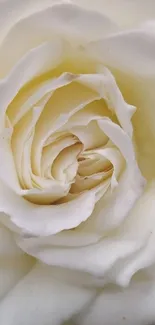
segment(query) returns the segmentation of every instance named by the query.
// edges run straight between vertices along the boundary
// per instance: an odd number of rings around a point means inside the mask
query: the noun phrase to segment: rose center
[[[101,196],[97,193],[104,193],[111,184],[111,179],[113,178],[113,184],[117,183],[113,173],[119,177],[124,161],[119,151],[99,123],[108,121],[119,124],[118,120],[113,112],[113,97],[109,94],[104,73],[92,74],[76,74],[69,72],[65,72],[59,73],[55,71],[56,77],[53,75],[48,79],[41,77],[36,81],[34,80],[24,87],[16,96],[7,109],[7,124],[9,122],[12,128],[11,143],[11,148],[16,169],[19,181],[24,197],[34,203],[45,204],[55,204],[56,202],[67,201],[86,191],[95,191],[97,199]],[[117,168],[113,167],[117,160]]]

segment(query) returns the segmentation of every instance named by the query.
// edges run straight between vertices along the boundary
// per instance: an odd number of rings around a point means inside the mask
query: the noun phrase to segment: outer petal
[[[154,144],[155,135],[154,130],[154,121],[155,117],[154,113],[155,91],[154,93],[155,85],[155,25],[153,22],[152,24],[143,26],[143,28],[130,32],[121,33],[102,40],[102,41],[90,44],[88,52],[92,51],[93,56],[100,62],[106,64],[113,72],[123,96],[127,102],[137,107],[137,110],[133,118],[134,133],[137,146],[136,147],[138,154],[138,158],[141,169],[144,175],[148,180],[155,176],[154,162],[155,158]]]
[[[142,176],[135,160],[135,155],[131,139],[129,137],[119,126],[105,119],[98,122],[100,126],[113,142],[119,149],[124,157],[126,161],[126,168],[121,177],[120,178],[119,185],[113,193],[107,193],[107,195],[101,199],[97,206],[94,214],[97,216],[97,219],[95,218],[97,228],[102,234],[104,230],[108,230],[119,225],[128,215],[133,206],[142,193],[144,188],[145,182]]]
[[[155,5],[154,0],[136,0],[132,1],[126,0],[96,0],[94,3],[94,0],[65,0],[67,1],[59,0],[29,0],[25,1],[19,0],[9,0],[5,1],[1,1],[0,6],[0,38],[3,38],[8,31],[15,23],[23,18],[28,16],[34,13],[34,12],[43,10],[50,7],[55,3],[70,2],[80,5],[85,8],[93,10],[108,16],[109,17],[118,24],[122,26],[132,26],[147,20],[154,19],[155,15]]]
[[[100,0],[71,0],[75,3],[79,3],[82,7],[97,11],[106,15],[121,26],[125,27],[130,26],[136,25],[148,20],[153,19],[155,18],[155,4],[154,0]]]
[[[23,18],[28,16],[32,14],[37,11],[40,11],[51,6],[55,3],[61,2],[61,0],[44,0],[46,1],[38,0],[26,0],[28,1],[17,0],[11,1],[13,0],[8,0],[6,1],[1,1],[0,6],[0,39],[4,39],[3,38],[9,30],[15,23]]]
[[[38,264],[26,277],[19,282],[16,286],[5,298],[1,303],[0,308],[0,324],[3,325],[44,325],[58,325],[69,319],[89,304],[91,300],[95,295],[95,291],[90,290],[65,284],[54,279],[52,275],[52,268]],[[62,274],[61,281],[63,281],[63,272]]]
[[[134,227],[135,221],[132,220],[132,213],[129,219],[128,214],[135,203],[136,199],[140,196],[143,190],[144,182],[138,169],[134,157],[134,153],[131,141],[129,137],[119,126],[114,124],[107,119],[105,119],[99,124],[120,149],[126,160],[127,164],[127,170],[123,175],[117,190],[107,198],[108,203],[101,200],[95,209],[91,219],[84,225],[84,230],[87,232],[94,233],[94,228],[98,234],[100,231],[100,236],[106,235],[106,231],[116,228],[125,218],[127,215],[126,222],[126,232],[124,232],[124,225],[114,234],[102,239],[93,245],[81,247],[71,247],[67,248],[59,246],[60,247],[52,247],[52,242],[51,237],[45,241],[40,240],[40,238],[35,238],[31,240],[26,239],[19,241],[19,245],[27,252],[33,255],[50,265],[62,266],[89,272],[102,277],[113,268],[116,262],[131,255],[141,248],[147,239],[148,233],[146,232],[144,237],[139,240],[133,238],[135,232]],[[12,220],[17,220],[15,224],[19,225],[16,215]],[[123,203],[120,208],[120,202],[123,197]],[[113,281],[117,282],[117,277],[113,279],[111,275]],[[26,224],[28,217],[24,220],[24,224]],[[83,230],[77,230],[80,234]],[[80,260],[80,256],[84,256],[84,258]],[[126,148],[126,143],[128,144]]]
[[[75,324],[78,325],[116,325],[116,324],[123,325],[144,325],[148,324],[153,325],[155,320],[155,310],[154,306],[155,294],[155,284],[148,280],[144,278],[144,280],[132,281],[129,287],[124,290],[120,289],[116,287],[111,287],[104,289],[94,302],[89,308],[84,311],[82,316],[77,318]]]
[[[70,229],[76,227],[81,223],[86,220],[91,215],[94,208],[95,202],[95,192],[87,192],[83,193],[75,198],[75,199],[57,206],[55,205],[47,206],[34,204],[27,201],[15,193],[10,189],[2,183],[0,183],[0,211],[6,213],[13,224],[22,229],[23,234],[30,236],[45,236],[55,234],[65,229]],[[9,224],[8,218],[6,215],[5,222]]]
[[[154,263],[154,259],[153,255],[154,251],[154,236],[153,232],[154,226],[154,201],[155,189],[154,184],[151,184],[130,212],[126,220],[117,230],[101,240],[96,244],[83,247],[70,248],[60,247],[59,248],[51,247],[46,243],[42,243],[38,241],[23,241],[19,242],[22,248],[33,255],[36,256],[46,263],[54,265],[59,265],[73,269],[77,269],[90,272],[101,278],[102,278],[103,283],[108,282],[114,282],[123,285],[127,285],[129,282],[133,274],[138,270],[149,266]],[[150,242],[152,236],[152,244]]]
[[[0,298],[1,298],[9,292],[28,271],[32,268],[33,264],[33,259],[24,254],[16,245],[12,235],[9,230],[8,230],[2,226],[0,226],[0,278]]]
[[[60,2],[60,4],[51,6],[44,10],[35,12],[24,19],[19,20],[5,36],[0,45],[0,61],[3,62],[2,67],[1,76],[5,76],[9,69],[27,52],[33,48],[45,42],[52,40],[57,35],[64,38],[68,41],[71,41],[73,46],[97,40],[106,35],[108,35],[118,30],[117,26],[106,17],[99,13],[85,10],[71,3]],[[11,57],[9,54],[11,50]],[[18,43],[20,38],[20,44]]]
[[[142,172],[144,176],[148,180],[152,180],[155,176],[155,152],[154,148],[155,142],[155,130],[154,126],[155,116],[154,106],[155,100],[155,91],[154,93],[155,85],[155,73],[152,78],[148,77],[147,79],[141,79],[139,82],[139,78],[132,78],[129,80],[131,87],[130,86],[125,89],[121,88],[125,91],[125,95],[128,100],[130,95],[130,99],[138,108],[133,119],[133,125],[136,143],[137,155],[138,159],[138,163]]]
[[[134,75],[138,74],[142,78],[149,76],[154,76],[155,70],[154,60],[155,50],[155,24],[153,23],[147,26],[147,24],[138,29],[117,33],[108,37],[103,38],[99,41],[90,43],[88,47],[88,53],[94,57],[98,61],[107,65],[111,68],[117,69],[119,71]]]
[[[44,73],[57,66],[62,61],[63,49],[63,43],[57,39],[58,40],[50,43],[45,43],[38,47],[32,50],[20,60],[17,64],[11,71],[8,76],[0,81],[1,108],[0,117],[0,122],[2,126],[4,123],[4,115],[6,111],[7,107],[17,94],[22,87],[27,83],[37,76]],[[22,72],[24,69],[25,73],[23,75]]]
[[[132,277],[138,270],[143,269],[147,269],[155,263],[155,249],[154,251],[155,243],[155,236],[154,229],[155,221],[154,216],[155,206],[154,202],[155,190],[155,184],[154,182],[148,186],[145,192],[139,200],[130,214],[128,220],[124,223],[120,229],[122,235],[126,233],[130,234],[133,243],[135,243],[139,246],[131,255],[120,260],[115,264],[113,269],[109,272],[108,277],[113,281],[123,286],[127,286],[129,283]]]

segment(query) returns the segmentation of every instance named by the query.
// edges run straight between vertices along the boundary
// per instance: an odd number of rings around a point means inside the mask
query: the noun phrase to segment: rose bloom
[[[155,229],[155,101],[155,0],[73,0],[69,1],[49,0],[1,0],[0,7],[0,187],[0,325],[7,325],[130,325],[148,325],[155,321]]]

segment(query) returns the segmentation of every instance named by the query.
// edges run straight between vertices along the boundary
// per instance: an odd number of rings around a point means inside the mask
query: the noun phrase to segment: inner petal
[[[82,109],[77,112],[69,118],[68,122],[60,129],[64,131],[70,130],[71,133],[77,136],[84,146],[84,149],[90,149],[94,147],[98,147],[102,146],[106,144],[108,140],[108,138],[98,125],[97,120],[101,119],[105,116],[110,116],[112,119],[111,113],[107,108],[105,103],[104,101],[100,99],[101,100],[95,100],[88,104]]]
[[[78,167],[78,162],[77,160],[79,155],[83,148],[82,144],[78,143],[76,144],[71,146],[64,149],[63,150],[58,156],[55,160],[53,165],[52,168],[52,174],[54,178],[65,182],[69,182],[73,181],[76,175]]]
[[[77,110],[79,110],[87,104],[87,103],[92,101],[97,98],[97,94],[89,89],[73,82],[73,83],[54,92],[53,96],[51,98],[45,107],[41,115],[39,120],[36,125],[35,134],[32,149],[32,165],[33,171],[36,175],[41,173],[41,157],[42,149],[46,141],[52,133],[53,133],[64,124],[66,123],[70,115]]]
[[[88,125],[75,127],[70,130],[74,135],[78,137],[80,141],[84,144],[84,149],[86,150],[91,149],[102,146],[106,144],[108,140],[107,136],[104,134],[98,126],[97,122],[95,121],[91,121]]]
[[[50,170],[53,163],[56,158],[60,153],[63,149],[76,143],[78,140],[76,137],[70,134],[61,134],[63,135],[59,136],[58,137],[54,142],[43,148],[41,160],[41,170],[42,176],[47,176],[47,172],[48,168],[50,168]],[[49,176],[48,174],[48,177],[51,177],[51,172]]]
[[[78,174],[81,176],[89,176],[95,173],[99,173],[103,171],[107,171],[112,168],[112,165],[109,160],[103,157],[100,156],[102,155],[94,154],[94,159],[89,158],[89,154],[88,157],[84,153],[82,157],[85,159],[79,162]]]
[[[70,192],[72,193],[76,193],[91,189],[98,185],[112,175],[113,170],[113,166],[110,161],[92,150],[90,152],[89,150],[84,152],[79,156],[79,166],[74,184],[72,184]]]
[[[39,117],[44,106],[48,99],[46,97],[40,102],[40,106],[38,103],[38,107],[35,107],[26,114],[16,125],[13,130],[13,132],[11,142],[12,151],[14,158],[15,163],[18,176],[22,186],[24,187],[24,184],[22,176],[22,161],[23,149],[27,140],[28,140],[32,133],[35,126],[36,122]]]
[[[125,141],[131,142],[129,137],[120,125],[129,127],[127,131],[131,131],[130,124],[130,120],[132,113],[131,109],[126,120],[119,109],[119,103],[127,112],[127,107],[124,103],[120,93],[116,90],[116,86],[115,82],[105,68],[102,73],[90,74],[77,74],[69,72],[62,73],[60,67],[56,67],[49,75],[39,76],[34,82],[30,82],[32,86],[27,93],[23,88],[9,106],[7,112],[8,121],[13,129],[11,144],[17,171],[20,181],[21,186],[24,191],[24,196],[33,202],[43,204],[49,204],[74,200],[81,193],[90,190],[95,196],[95,200],[105,193],[109,186],[113,189],[117,184],[120,173],[124,167],[124,160],[120,157],[122,153],[126,156]],[[113,152],[114,145],[119,145],[120,152]],[[113,148],[110,147],[109,136],[113,144]],[[111,95],[109,85],[112,85],[113,90]],[[134,157],[133,150],[129,150],[132,154],[131,161]],[[130,160],[128,156],[125,160]]]
[[[8,107],[7,109],[7,113],[9,117],[10,121],[13,126],[37,103],[46,95],[49,93],[52,95],[53,91],[71,83],[73,80],[77,78],[77,75],[69,73],[62,73],[61,75],[57,77],[53,75],[51,75],[50,79],[45,79],[44,81],[45,76],[41,78],[42,77],[35,78],[29,83],[24,86],[19,92]],[[46,77],[50,78],[47,75]]]

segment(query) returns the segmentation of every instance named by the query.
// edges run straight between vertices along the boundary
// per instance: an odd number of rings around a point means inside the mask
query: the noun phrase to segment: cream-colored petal
[[[52,165],[57,156],[59,155],[61,151],[67,147],[71,146],[77,142],[77,139],[70,134],[66,135],[59,137],[58,138],[55,142],[45,147],[44,148],[42,153],[41,164],[41,171],[42,175],[46,175],[46,170],[48,167],[52,167]]]
[[[155,151],[151,149],[154,148],[155,137],[154,128],[154,118],[155,120],[154,111],[154,107],[155,95],[154,91],[155,87],[155,79],[151,77],[141,79],[139,83],[139,76],[125,77],[120,75],[120,87],[124,93],[124,94],[128,101],[132,101],[138,108],[133,118],[134,138],[136,146],[137,158],[139,166],[145,178],[150,182],[155,176],[155,170],[154,166],[155,156]],[[126,80],[125,85],[123,80]],[[145,125],[145,127],[141,126]]]
[[[91,189],[96,187],[98,185],[103,181],[109,177],[107,176],[111,176],[111,172],[106,173],[102,172],[104,173],[98,173],[88,177],[82,177],[78,175],[77,176],[75,181],[71,187],[71,193],[80,193],[87,190],[91,190]]]
[[[155,73],[154,57],[155,53],[155,29],[151,26],[146,25],[139,28],[114,34],[110,36],[93,43],[93,42],[88,45],[87,50],[90,56],[91,54],[95,60],[100,63],[106,65],[111,69],[116,69],[116,71],[120,71],[129,74],[129,76],[136,75],[142,78],[151,76],[153,77]],[[136,82],[140,81],[139,77]]]
[[[98,68],[97,74],[91,75],[81,75],[79,79],[81,83],[86,84],[86,85],[91,87],[91,88],[99,93],[100,97],[104,99],[110,111],[111,111],[116,115],[118,120],[123,128],[129,135],[130,136],[132,136],[132,126],[131,121],[130,121],[132,116],[135,111],[135,107],[126,103],[124,100],[122,95],[113,76],[110,71],[105,67],[101,65]]]
[[[31,149],[34,133],[34,129],[31,133],[30,137],[26,140],[24,144],[24,148],[22,148],[22,152],[21,169],[20,171],[22,184],[23,189],[28,189],[33,187],[32,173],[31,164]],[[17,172],[19,173],[19,169]]]
[[[112,168],[112,165],[111,165],[109,160],[105,158],[100,156],[100,154],[96,154],[94,151],[94,158],[90,159],[88,154],[88,157],[86,153],[83,153],[82,160],[79,161],[79,163],[78,174],[82,176],[89,176],[95,173],[98,173],[103,171],[107,171]],[[93,156],[93,151],[92,154]]]
[[[29,200],[34,203],[41,204],[51,204],[61,198],[68,194],[70,188],[70,184],[63,184],[54,180],[52,177],[49,181],[49,179],[45,179],[42,177],[37,176],[32,173],[31,164],[31,146],[33,139],[33,135],[31,135],[31,136],[27,142],[25,143],[23,155],[23,161],[22,176],[24,184],[24,186],[28,189],[26,190],[21,191],[21,195],[22,195]]]
[[[71,0],[75,3],[76,3],[82,7],[88,9],[102,13],[106,15],[120,26],[125,28],[129,27],[136,26],[146,21],[150,20],[154,20],[155,16],[155,5],[154,0],[149,0],[145,1],[137,0],[132,1],[126,0],[98,0],[94,2],[94,0]]]
[[[84,221],[87,220],[92,213],[95,203],[95,193],[87,192],[80,195],[71,201],[63,204],[57,205],[42,206],[30,203],[18,195],[17,195],[10,189],[7,186],[0,184],[0,211],[4,212],[8,215],[10,220],[26,234],[34,236],[37,235],[45,236],[57,233],[65,229],[70,229],[76,227]]]
[[[0,27],[1,25],[0,32],[0,40],[2,41],[5,37],[11,28],[18,22],[24,18],[29,16],[36,12],[41,11],[49,7],[53,4],[58,2],[58,0],[45,0],[43,3],[42,0],[29,0],[25,2],[18,0],[16,0],[13,2],[10,0],[6,2],[1,2],[1,6]],[[11,11],[11,15],[9,14]]]
[[[119,180],[119,185],[112,191],[114,192],[108,191],[106,196],[101,198],[95,208],[94,217],[96,214],[97,218],[95,225],[98,231],[106,234],[107,231],[114,229],[120,225],[124,219],[128,218],[128,214],[138,199],[142,194],[144,190],[145,182],[137,168],[132,169],[128,168],[123,171]]]
[[[111,187],[112,189],[119,184],[118,183],[118,178],[123,170],[125,165],[125,162],[121,154],[117,148],[107,148],[103,149],[97,149],[94,151],[106,158],[112,163],[113,167],[113,172],[111,180]]]
[[[13,68],[6,78],[2,79],[0,82],[0,86],[1,108],[0,119],[1,127],[4,127],[4,118],[7,107],[16,95],[20,89],[24,85],[35,77],[41,74],[46,72],[55,67],[62,61],[63,53],[63,46],[62,41],[57,39],[57,40],[53,41],[50,43],[45,43],[36,48],[32,50],[19,61]],[[22,73],[24,70],[24,74]]]
[[[37,263],[31,271],[13,288],[1,303],[0,308],[0,323],[10,325],[37,325],[49,324],[56,325],[60,325],[71,318],[85,308],[95,296],[96,292],[95,290],[74,286],[63,281],[63,271],[61,274],[61,280],[56,280],[51,267],[48,267],[42,264]]]
[[[126,233],[132,234],[132,242],[139,244],[139,249],[134,252],[128,257],[124,258],[119,262],[121,263],[117,262],[112,271],[109,275],[112,281],[116,281],[119,285],[128,286],[129,283],[132,277],[138,270],[143,269],[147,271],[147,268],[154,264],[154,204],[154,200],[155,186],[154,182],[149,184],[144,193],[135,205],[133,209],[130,213],[124,224],[120,227],[119,231],[124,237]]]
[[[32,258],[23,253],[16,244],[14,239],[13,236],[9,230],[1,225],[0,228],[0,244],[1,242],[0,249],[0,298],[2,299],[21,279],[23,277],[30,271],[34,263]],[[1,219],[1,215],[0,213],[0,217]]]
[[[78,166],[78,160],[77,162],[78,156],[82,150],[83,149],[82,144],[78,143],[64,149],[63,150],[57,157],[54,162],[52,167],[51,172],[54,178],[58,180],[66,183],[75,181],[74,180],[77,172]]]
[[[53,96],[52,96],[41,115],[39,120],[36,126],[35,133],[32,150],[32,167],[35,174],[37,175],[41,173],[41,167],[40,163],[41,159],[41,155],[43,147],[48,139],[48,144],[50,143],[49,138],[54,132],[59,131],[60,127],[62,127],[75,112],[82,109],[83,107],[97,98],[97,94],[88,88],[81,85],[76,84],[76,82],[74,82],[64,87],[63,87],[54,92]]]
[[[133,208],[136,201],[142,193],[143,189],[143,183],[136,170],[129,173],[128,168],[119,181],[119,186],[111,194],[111,191],[98,202],[91,216],[90,221],[88,219],[81,231],[87,231],[91,233],[97,233],[101,235],[102,240],[93,245],[83,247],[74,249],[73,247],[68,249],[64,247],[56,248],[46,242],[46,245],[42,247],[40,243],[36,241],[34,245],[27,246],[29,242],[21,242],[21,247],[28,252],[42,260],[45,263],[52,265],[57,265],[74,269],[83,270],[99,276],[105,276],[115,265],[115,263],[121,259],[129,257],[140,249],[146,242],[146,240],[149,235],[150,227],[152,228],[152,222],[148,221],[148,217],[144,209],[146,201],[146,210],[149,204],[148,198],[151,194],[150,192],[146,192]],[[109,230],[119,227],[115,232],[110,234]],[[148,222],[147,229],[146,231],[145,222]],[[144,212],[143,217],[144,222],[142,220],[142,211]],[[151,221],[152,219],[152,209],[150,216]],[[123,219],[126,221],[120,226]],[[81,254],[85,258],[80,259]],[[109,281],[109,278],[105,278],[105,281]],[[139,239],[138,241],[137,232],[139,233]],[[139,232],[139,227],[143,230]],[[113,281],[117,283],[117,278]]]
[[[30,201],[30,202],[35,203],[39,205],[50,205],[55,202],[66,196],[67,196],[68,193],[70,189],[70,185],[66,184],[59,183],[53,180],[50,180],[50,181],[47,188],[40,189],[38,188],[34,188],[29,190],[24,190],[22,193],[23,197],[24,197]],[[33,184],[34,186],[35,187],[35,184]]]
[[[104,134],[106,133],[102,132],[98,125],[96,119],[95,121],[95,117],[96,116],[92,117],[92,121],[88,119],[87,124],[84,126],[80,125],[76,127],[76,126],[70,129],[70,132],[78,137],[81,142],[83,143],[85,151],[93,148],[102,146],[107,143],[108,137]],[[80,124],[84,124],[84,120],[83,122]]]
[[[115,31],[118,30],[117,26],[106,17],[98,13],[85,10],[76,5],[59,2],[61,3],[59,5],[51,6],[44,10],[37,10],[35,13],[33,9],[33,14],[26,18],[18,21],[12,28],[5,37],[0,47],[0,62],[2,62],[1,73],[0,75],[4,77],[9,71],[20,59],[26,53],[30,50],[40,45],[45,42],[52,40],[57,35],[64,38],[68,41],[71,41],[75,47],[98,39]],[[18,43],[20,38],[20,44]],[[11,57],[9,54],[11,51]]]
[[[101,237],[100,235],[94,232],[83,231],[82,232],[79,226],[79,229],[74,230],[74,228],[70,230],[64,231],[55,235],[43,237],[34,237],[28,238],[20,236],[16,237],[17,244],[25,251],[26,250],[30,252],[31,251],[45,250],[48,248],[55,246],[59,248],[63,246],[64,247],[77,247],[86,245],[95,244]]]
[[[12,131],[9,129],[5,129],[0,135],[0,152],[1,162],[0,175],[0,179],[4,181],[7,185],[8,186],[14,190],[15,192],[19,194],[21,191],[21,190],[17,174],[16,175],[16,170],[13,157],[12,155],[11,144],[11,137]]]
[[[56,78],[56,77],[51,76],[50,80],[47,80],[43,82],[38,80],[38,85],[36,85],[37,83],[34,85],[32,80],[32,84],[30,83],[28,88],[25,87],[24,91],[20,93],[19,91],[19,96],[16,96],[12,103],[10,104],[8,110],[7,108],[7,113],[11,122],[12,126],[19,122],[20,119],[34,106],[38,106],[42,98],[50,98],[50,93],[52,97],[52,95],[55,90],[60,88],[69,84],[73,81],[76,80],[77,76],[71,73],[62,73],[61,75]]]
[[[60,266],[66,268],[88,272],[96,276],[101,277],[105,275],[107,271],[109,271],[117,260],[124,257],[129,256],[139,248],[140,244],[131,241],[127,239],[119,237],[111,237],[103,239],[96,243],[95,244],[81,247],[68,247],[70,248],[62,247],[59,248],[46,245],[45,247],[37,246],[32,245],[30,248],[28,244],[28,246],[24,247],[24,243],[21,243],[21,246],[25,251],[30,253],[38,258],[43,262],[50,265]],[[83,257],[81,260],[81,255]]]
[[[115,123],[114,123],[107,118],[104,119],[100,120],[99,119],[98,123],[100,127],[103,131],[116,146],[120,151],[125,159],[127,163],[130,167],[136,166],[135,155],[135,154],[131,138],[124,131],[120,126]]]
[[[154,150],[151,149],[154,145],[154,111],[152,108],[154,107],[155,69],[154,61],[155,51],[155,30],[152,24],[147,24],[138,29],[118,34],[112,37],[105,39],[98,43],[94,44],[94,54],[100,63],[104,64],[106,63],[113,72],[126,101],[137,107],[137,110],[133,118],[134,132],[138,156],[138,161],[141,169],[145,177],[150,180],[155,176],[154,162]],[[145,124],[145,128],[141,126]]]
[[[26,162],[24,158],[29,158],[27,157],[23,157],[23,153],[25,144],[30,138],[29,144],[30,146],[29,151],[29,155],[31,155],[31,149],[35,126],[43,109],[49,98],[49,94],[48,94],[40,101],[40,105],[39,105],[28,112],[16,125],[13,130],[11,141],[11,147],[15,163],[17,173],[19,177],[21,183],[24,187],[23,170],[23,166],[28,164],[29,170],[30,173],[30,160],[29,163],[28,163],[28,159],[26,159]],[[26,170],[26,166],[25,167]]]
[[[155,294],[155,290],[154,279],[148,278],[146,276],[138,275],[130,284],[127,289],[123,289],[115,286],[108,286],[104,289],[101,292],[88,308],[83,311],[82,315],[77,316],[75,323],[77,325],[103,325],[103,319],[106,325],[117,325],[115,324],[124,325],[131,325],[154,324],[155,316],[154,304]]]

